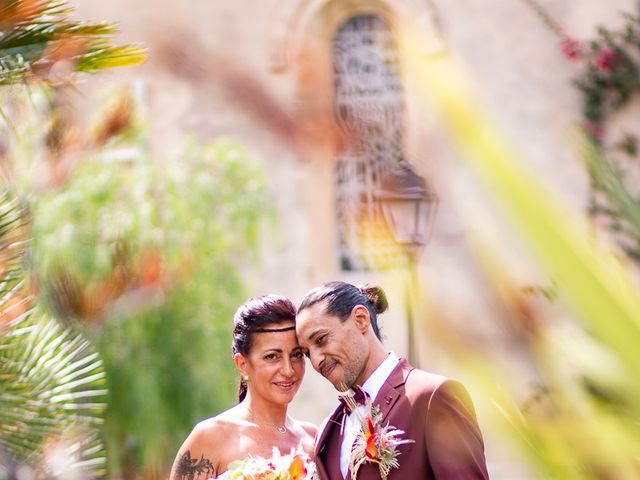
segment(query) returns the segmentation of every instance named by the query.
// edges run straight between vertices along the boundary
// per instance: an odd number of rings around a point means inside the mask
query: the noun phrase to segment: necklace
[[[288,431],[286,425],[286,417],[285,420],[285,424],[281,425],[282,426],[272,423],[272,425],[276,430],[278,433],[282,434],[286,434]],[[254,420],[260,420],[251,409],[247,408],[247,410],[251,416]],[[266,423],[261,421],[260,421],[259,423]]]

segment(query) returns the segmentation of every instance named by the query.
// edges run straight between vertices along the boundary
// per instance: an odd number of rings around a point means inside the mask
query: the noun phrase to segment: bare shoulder
[[[215,477],[220,471],[221,458],[225,453],[220,449],[226,444],[222,440],[233,435],[234,423],[233,416],[225,412],[215,417],[205,419],[198,423],[193,429],[180,448],[174,462],[171,473],[171,480],[179,480],[197,478],[208,478]]]
[[[182,445],[179,450],[174,461],[170,478],[172,480],[184,480],[192,478],[210,478],[216,476],[218,470],[217,461],[218,455],[215,445],[216,432],[215,427],[217,421],[215,417],[200,422],[195,426]]]
[[[237,428],[238,422],[238,418],[233,409],[221,413],[217,416],[205,419],[198,423],[194,428],[192,433],[196,439],[201,440],[209,441],[227,437],[229,431]]]
[[[199,422],[193,429],[191,433],[186,439],[185,444],[192,447],[203,447],[222,437],[226,434],[232,423],[223,413],[215,417],[208,418]]]
[[[317,433],[318,429],[318,427],[314,424],[310,422],[304,421],[298,421],[298,423],[306,433],[312,437],[315,437]]]
[[[301,448],[304,452],[313,457],[315,438],[318,430],[316,425],[310,422],[304,421],[295,421],[296,426],[295,430],[297,438],[297,445],[291,445],[294,447]]]

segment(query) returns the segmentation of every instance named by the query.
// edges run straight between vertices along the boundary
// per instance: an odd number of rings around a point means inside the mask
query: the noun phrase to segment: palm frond
[[[8,188],[0,191],[0,449],[19,463],[31,465],[38,476],[56,479],[58,467],[51,458],[62,458],[65,462],[64,469],[66,473],[75,472],[79,478],[104,478],[106,462],[103,445],[96,427],[102,420],[105,393],[105,373],[98,355],[81,335],[63,327],[53,319],[33,313],[30,295],[25,292],[25,261],[28,251],[30,237],[28,209]]]
[[[114,47],[106,46],[97,47],[89,50],[78,59],[76,66],[76,71],[83,72],[91,72],[111,68],[137,65],[143,62],[146,58],[146,52],[143,48],[132,46],[118,46]]]
[[[29,79],[45,78],[51,66],[60,61],[72,62],[74,71],[85,72],[101,69],[140,64],[147,57],[144,49],[129,45],[115,46],[110,43],[110,36],[117,32],[114,23],[71,21],[67,17],[71,10],[63,0],[15,0],[11,2],[3,2],[4,6],[0,8],[0,85],[8,85],[22,82]]]
[[[62,327],[53,319],[38,315],[34,315],[29,318],[14,324],[11,333],[0,339],[0,370],[3,380],[0,384],[0,443],[11,456],[19,461],[35,465],[37,470],[49,468],[49,453],[56,448],[67,460],[69,470],[81,470],[84,478],[103,478],[106,462],[104,447],[96,429],[105,406],[105,374],[101,363],[89,342],[80,335]]]
[[[0,190],[0,312],[4,312],[4,307],[14,296],[19,289],[24,276],[22,263],[28,243],[28,223],[29,215],[27,207],[13,196],[7,189]]]
[[[27,24],[39,17],[49,17],[62,15],[70,12],[69,8],[64,0],[30,0],[26,1],[20,0],[9,0],[3,2],[0,6],[0,31],[5,31],[21,24]]]

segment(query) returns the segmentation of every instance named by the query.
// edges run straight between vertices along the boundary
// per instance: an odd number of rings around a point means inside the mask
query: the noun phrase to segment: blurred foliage
[[[64,190],[41,198],[34,207],[35,266],[51,282],[47,287],[56,309],[90,319],[101,306],[74,312],[66,306],[59,308],[68,298],[60,288],[62,268],[89,300],[100,300],[91,285],[105,283],[122,271],[128,280],[96,339],[107,366],[111,393],[106,428],[111,459],[116,466],[119,457],[133,461],[136,466],[164,466],[195,421],[229,406],[233,401],[235,372],[230,362],[230,335],[233,311],[245,296],[234,261],[255,249],[262,215],[267,213],[269,204],[262,180],[245,153],[236,145],[227,140],[204,146],[191,145],[169,161],[147,160],[134,165],[84,164]]]
[[[617,140],[612,140],[613,134],[610,130],[610,120],[635,98],[640,97],[640,18],[625,14],[623,25],[617,29],[598,28],[598,37],[583,45],[579,59],[583,70],[575,82],[582,95],[584,119],[588,136],[601,159],[598,165],[588,161],[592,190],[591,213],[605,222],[608,229],[627,255],[636,262],[640,263],[640,236],[637,222],[633,222],[634,215],[627,206],[632,203],[631,210],[637,213],[640,209],[640,190],[625,177],[637,178],[638,168],[637,133],[617,132]],[[607,183],[612,175],[602,175],[604,167],[617,177],[620,188],[612,190]],[[620,192],[625,194],[625,200],[621,202]]]
[[[407,29],[402,32],[402,50],[408,76],[420,87],[419,94],[426,108],[437,109],[463,159],[472,167],[531,250],[538,266],[552,278],[558,294],[557,301],[572,307],[582,326],[558,319],[543,319],[525,300],[501,265],[500,254],[491,248],[479,249],[486,277],[505,307],[501,315],[515,324],[523,355],[539,377],[539,389],[532,402],[517,403],[517,386],[510,385],[503,365],[487,352],[474,351],[451,335],[445,334],[446,347],[475,377],[500,414],[505,427],[530,459],[530,466],[545,478],[564,479],[636,479],[640,474],[640,365],[640,297],[637,284],[619,260],[599,246],[576,212],[565,206],[536,175],[526,169],[518,151],[512,147],[479,104],[476,93],[467,80],[468,75],[448,58],[428,56],[419,46],[427,44],[419,34]],[[592,151],[589,156],[594,164],[603,165],[604,160]],[[638,215],[638,206],[627,208],[629,220]],[[610,184],[623,199],[622,184]],[[570,334],[558,335],[563,326]]]
[[[105,375],[100,359],[89,342],[78,333],[64,328],[55,321],[33,307],[34,293],[28,281],[29,271],[26,262],[30,248],[29,215],[26,207],[7,186],[3,186],[0,195],[0,331],[0,445],[9,456],[2,461],[0,472],[11,462],[19,462],[40,478],[103,478],[106,471],[106,454],[97,426],[103,421],[105,392]]]
[[[14,323],[0,340],[0,363],[3,381],[0,390],[0,438],[3,445],[15,460],[30,465],[39,476],[47,478],[104,478],[106,474],[106,452],[98,425],[102,423],[105,404],[105,374],[102,363],[92,345],[81,335],[66,329],[40,312]]]
[[[82,334],[61,325],[44,312],[32,306],[38,297],[38,283],[31,280],[30,214],[22,196],[11,185],[11,174],[3,160],[18,139],[8,133],[16,134],[20,119],[10,108],[15,99],[15,91],[1,91],[0,110],[5,126],[1,131],[2,187],[0,195],[0,384],[0,443],[1,473],[10,477],[34,474],[41,478],[99,478],[105,476],[105,450],[96,425],[101,422],[104,411],[104,373],[101,360]],[[0,4],[0,86],[17,85],[33,81],[46,85],[69,82],[77,72],[90,72],[112,67],[137,64],[144,60],[146,52],[135,46],[111,46],[110,37],[115,31],[115,25],[68,20],[70,9],[63,0],[3,0]]]
[[[18,84],[27,81],[59,82],[69,80],[69,76],[76,72],[92,72],[108,68],[140,64],[146,57],[145,51],[139,47],[127,45],[115,46],[110,43],[110,38],[116,31],[115,24],[70,20],[68,17],[72,10],[64,0],[0,0],[0,85]]]
[[[0,206],[17,218],[7,225],[30,226],[23,242],[33,240],[25,279],[25,252],[10,253],[20,243],[8,240],[3,244],[2,263],[2,375],[0,444],[18,461],[46,467],[62,446],[76,462],[93,468],[91,475],[104,473],[104,450],[94,428],[70,429],[97,421],[103,412],[91,397],[105,394],[101,362],[78,330],[92,339],[105,363],[109,393],[104,430],[112,478],[163,477],[182,439],[197,420],[230,406],[235,397],[235,384],[229,344],[232,313],[244,297],[240,271],[255,261],[265,218],[273,219],[271,203],[260,169],[246,152],[228,138],[204,145],[189,140],[180,150],[159,158],[148,153],[145,135],[130,95],[120,95],[88,131],[75,121],[68,88],[76,73],[141,63],[147,54],[137,46],[112,46],[113,24],[70,20],[67,2],[54,0],[8,0],[0,4],[0,85],[12,85],[11,91],[3,91],[0,112],[12,135],[2,135],[2,176],[30,202],[30,220],[7,200]],[[50,455],[39,462],[45,444]],[[63,326],[47,318],[52,316],[62,320]],[[43,87],[22,87],[35,81]],[[32,315],[34,302],[40,314]]]
[[[640,239],[636,225],[629,221],[628,200],[633,203],[632,209],[637,211],[640,204],[640,191],[638,186],[631,183],[638,173],[638,135],[629,131],[610,131],[611,119],[640,96],[640,17],[622,13],[623,24],[617,28],[598,27],[596,36],[588,41],[573,37],[535,0],[522,0],[530,6],[553,32],[561,38],[561,50],[567,59],[576,63],[580,70],[573,82],[582,95],[582,112],[585,131],[594,148],[599,150],[601,168],[592,162],[586,162],[590,175],[592,192],[590,209],[595,218],[600,219],[628,257],[640,263]],[[626,196],[625,202],[620,203],[620,195],[610,189],[606,182],[611,178],[610,174],[615,175]],[[603,168],[611,173],[602,178]]]
[[[579,62],[581,67],[581,73],[574,82],[583,94],[583,113],[588,133],[597,141],[601,140],[603,124],[609,116],[626,104],[634,94],[640,92],[640,68],[638,64],[637,56],[640,45],[640,18],[626,13],[622,14],[625,23],[616,30],[602,26],[598,27],[596,37],[586,41],[571,36],[563,26],[556,21],[542,5],[535,0],[523,0],[539,17],[552,32],[561,38],[561,51],[568,60]]]
[[[13,148],[8,160],[14,182],[30,194],[33,219],[33,271],[41,292],[41,307],[92,337],[106,365],[109,393],[104,431],[107,444],[111,478],[163,477],[181,442],[197,421],[229,407],[235,401],[236,375],[231,359],[230,342],[233,312],[245,298],[242,271],[251,272],[265,231],[275,219],[272,198],[258,163],[234,141],[224,138],[203,144],[187,139],[180,148],[157,157],[147,150],[144,121],[135,110],[136,102],[125,94],[118,95],[111,107],[102,112],[91,130],[75,132],[84,148],[46,148],[38,154],[49,135],[37,114],[30,122],[23,118],[20,144]],[[51,165],[71,165],[61,181],[50,182]],[[46,111],[52,105],[31,92],[29,101]],[[63,123],[67,131],[77,128]]]

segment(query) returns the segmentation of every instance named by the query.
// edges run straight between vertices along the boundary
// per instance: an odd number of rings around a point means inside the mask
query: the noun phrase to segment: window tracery
[[[366,270],[365,251],[367,255],[383,253],[390,245],[388,240],[380,237],[381,229],[375,228],[378,220],[374,195],[382,174],[404,160],[403,149],[403,128],[405,109],[400,73],[399,57],[392,32],[382,19],[375,15],[360,15],[349,18],[338,30],[333,40],[332,49],[334,101],[334,115],[344,140],[336,161],[336,208],[340,261],[343,270]]]

